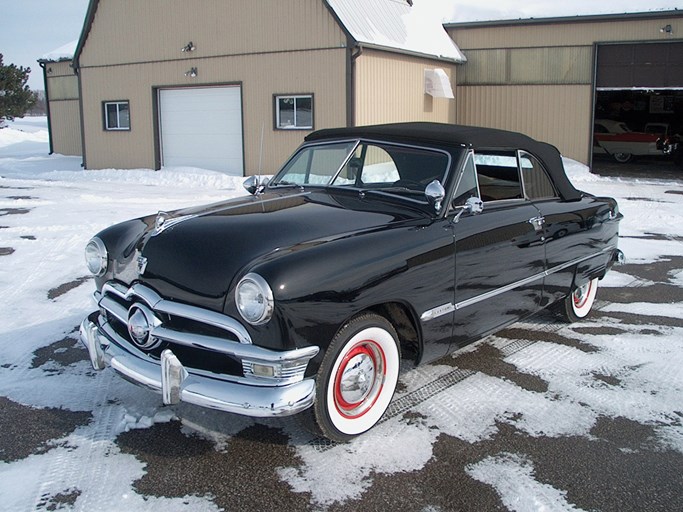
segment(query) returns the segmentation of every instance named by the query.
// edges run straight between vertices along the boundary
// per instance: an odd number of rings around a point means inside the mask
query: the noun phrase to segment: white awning
[[[424,85],[425,89],[425,93],[437,98],[446,98],[453,99],[454,95],[449,78],[445,71],[441,68],[434,69],[424,69],[425,82]]]

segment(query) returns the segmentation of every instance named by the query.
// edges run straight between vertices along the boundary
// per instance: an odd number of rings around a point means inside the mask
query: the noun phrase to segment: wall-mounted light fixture
[[[181,47],[181,52],[192,52],[196,50],[196,48],[191,40],[189,43],[182,48]]]
[[[663,33],[669,35],[673,35],[673,31],[671,23],[666,25],[660,28],[660,33]]]
[[[192,68],[184,73],[185,76],[194,78],[195,77],[198,75],[197,69],[196,67],[192,67]]]

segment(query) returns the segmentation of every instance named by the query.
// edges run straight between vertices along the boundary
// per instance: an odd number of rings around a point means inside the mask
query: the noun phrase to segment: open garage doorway
[[[592,168],[598,174],[639,176],[645,177],[653,173],[667,177],[679,177],[683,172],[681,158],[683,147],[675,146],[683,133],[683,43],[679,42],[597,45],[597,68],[593,136]]]

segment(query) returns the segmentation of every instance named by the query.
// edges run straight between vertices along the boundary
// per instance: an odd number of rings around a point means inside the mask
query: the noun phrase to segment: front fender
[[[270,343],[275,339],[281,339],[283,348],[292,349],[314,344],[325,349],[339,329],[352,317],[365,310],[387,303],[401,303],[413,311],[415,319],[425,311],[453,300],[454,247],[452,233],[446,221],[413,223],[394,228],[363,233],[332,241],[304,244],[277,251],[243,272],[256,272],[266,279],[272,288],[275,304],[274,316],[267,325],[250,328],[255,344]],[[233,289],[226,305],[226,314],[236,314]]]

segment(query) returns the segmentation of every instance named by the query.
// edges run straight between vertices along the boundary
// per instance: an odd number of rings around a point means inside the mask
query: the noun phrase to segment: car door
[[[605,221],[613,218],[609,211],[605,212],[604,202],[590,196],[585,196],[577,200],[569,201],[562,201],[541,161],[531,154],[520,150],[519,159],[525,194],[540,211],[544,233],[544,244],[546,256],[546,276],[544,282],[544,292],[543,305],[562,299],[571,289],[577,269],[580,276],[584,267],[592,267],[591,258],[600,257],[603,247],[617,245],[612,238],[617,235],[605,225]],[[607,261],[608,256],[602,252],[602,257]]]
[[[524,195],[515,151],[471,151],[466,158],[463,170],[451,203],[455,248],[455,309],[453,331],[453,350],[537,310],[542,297],[545,260],[542,223],[538,209]],[[461,212],[466,200],[474,196],[483,200],[483,210],[478,214]]]

